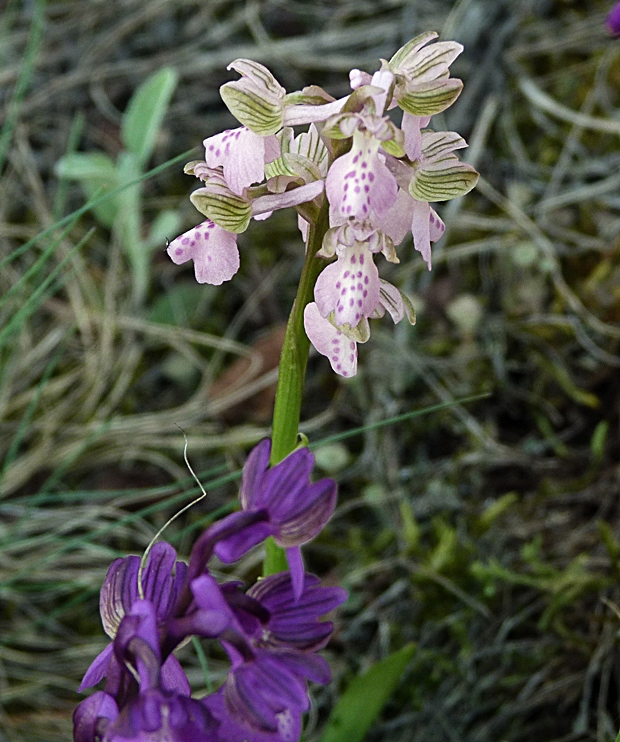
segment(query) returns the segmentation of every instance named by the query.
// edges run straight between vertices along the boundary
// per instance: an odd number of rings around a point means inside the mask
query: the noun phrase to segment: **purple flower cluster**
[[[315,653],[327,644],[333,628],[331,622],[318,620],[345,600],[346,592],[338,587],[322,587],[317,577],[305,573],[299,547],[316,536],[332,514],[336,500],[336,483],[332,480],[309,481],[314,460],[307,448],[298,449],[275,467],[269,468],[270,440],[263,440],[251,453],[244,468],[240,497],[242,509],[213,524],[195,543],[188,564],[177,560],[174,548],[163,541],[152,548],[142,570],[139,556],[120,557],[111,564],[100,594],[100,611],[105,632],[112,641],[90,665],[79,690],[94,686],[105,679],[105,687],[81,702],[74,714],[74,742],[296,742],[300,738],[302,713],[309,708],[307,681],[328,683],[331,675],[327,662]],[[191,635],[218,640],[230,659],[230,670],[222,686],[214,693],[198,700],[191,697],[189,682],[173,651]],[[270,535],[286,550],[291,570],[266,577],[245,592],[240,582],[217,583],[206,566],[214,553],[224,562],[233,562]]]

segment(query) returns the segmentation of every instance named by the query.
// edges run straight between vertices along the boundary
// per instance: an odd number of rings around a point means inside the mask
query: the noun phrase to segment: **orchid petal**
[[[254,183],[261,182],[264,178],[265,150],[265,139],[246,127],[240,127],[233,130],[227,130],[204,140],[205,158],[208,166],[213,169],[222,164],[225,181],[236,195],[242,195],[244,189]]]
[[[326,192],[331,205],[338,210],[343,217],[364,219],[369,217],[372,209],[379,217],[385,213],[393,203],[397,193],[398,187],[395,179],[379,156],[379,140],[367,136],[356,129],[353,138],[353,144],[350,152],[338,158],[331,167],[326,179]]]
[[[305,572],[301,550],[298,546],[286,548],[286,555],[289,566],[294,597],[297,602],[303,593]]]
[[[175,264],[181,264],[193,258],[196,280],[200,283],[208,283],[214,285],[219,285],[228,280],[238,271],[240,262],[238,249],[236,243],[236,235],[226,231],[211,221],[207,220],[173,240],[167,247],[168,254]]]
[[[316,303],[309,303],[306,307],[304,313],[304,325],[306,333],[316,350],[323,355],[327,356],[334,371],[347,378],[355,375],[357,371],[357,345],[336,328],[326,319],[322,318]]]
[[[374,310],[379,300],[379,275],[369,250],[363,243],[355,243],[352,247],[346,248],[342,257],[325,268],[317,280],[315,287],[315,300],[320,313],[325,318],[333,311],[335,324],[339,326],[347,324],[353,327],[357,326],[362,317],[368,317]]]
[[[411,229],[413,237],[415,249],[421,253],[422,257],[427,264],[429,270],[431,270],[430,220],[430,213],[431,207],[427,202],[414,200],[414,204]]]

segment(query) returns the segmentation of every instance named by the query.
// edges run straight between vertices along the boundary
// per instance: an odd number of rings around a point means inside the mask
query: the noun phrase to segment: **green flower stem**
[[[293,451],[298,442],[298,432],[306,368],[310,344],[304,329],[304,309],[313,299],[314,287],[319,274],[326,264],[314,256],[321,247],[325,233],[329,227],[329,207],[326,198],[320,210],[315,225],[310,225],[305,258],[297,293],[288,322],[280,360],[278,381],[275,401],[272,430],[271,466],[277,464]]]
[[[310,343],[304,330],[304,309],[312,301],[315,283],[326,263],[315,256],[322,244],[324,236],[329,227],[329,204],[325,198],[314,225],[309,226],[305,260],[296,297],[289,318],[281,354],[272,428],[271,466],[276,465],[294,450],[298,443],[298,433],[306,369]],[[273,574],[288,568],[284,551],[271,537],[266,544],[266,557],[263,571],[265,575]]]

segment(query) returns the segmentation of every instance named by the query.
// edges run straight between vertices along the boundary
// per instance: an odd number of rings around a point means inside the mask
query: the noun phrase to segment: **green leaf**
[[[366,673],[355,678],[349,685],[329,717],[321,742],[362,742],[368,731],[381,712],[384,706],[395,689],[415,650],[414,644],[409,644],[371,667]]]
[[[169,67],[165,67],[149,77],[138,87],[131,99],[123,116],[121,131],[123,141],[128,150],[135,155],[140,165],[147,161],[152,153],[161,124],[177,84],[178,76],[175,70]]]
[[[74,153],[63,156],[56,164],[55,172],[58,177],[70,180],[76,180],[80,183],[88,198],[92,198],[96,195],[105,195],[117,188],[121,184],[118,169],[112,160],[105,153],[93,152],[87,153]],[[112,197],[93,206],[93,211],[96,217],[104,226],[112,227],[118,212],[119,201],[117,197]]]

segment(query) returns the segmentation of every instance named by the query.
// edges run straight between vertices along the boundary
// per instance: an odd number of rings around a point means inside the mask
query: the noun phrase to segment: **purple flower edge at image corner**
[[[606,24],[608,32],[613,36],[617,37],[620,36],[620,2],[617,2],[613,7],[609,13],[606,20]]]

